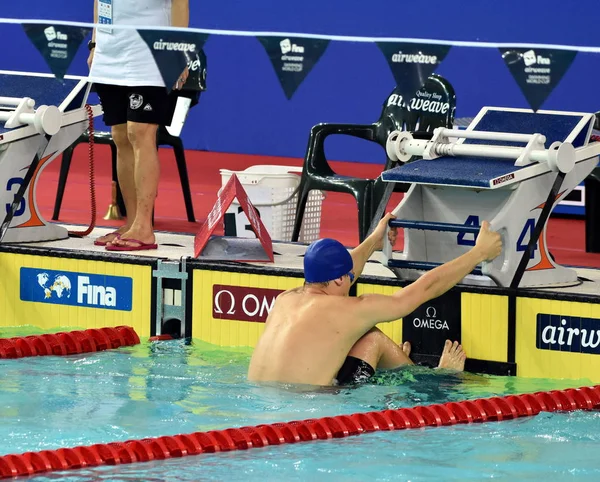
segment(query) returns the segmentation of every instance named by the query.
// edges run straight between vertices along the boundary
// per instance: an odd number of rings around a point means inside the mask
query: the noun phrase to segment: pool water
[[[468,399],[591,385],[588,380],[564,381],[485,376],[471,374],[449,375],[415,367],[379,376],[372,383],[355,388],[328,390],[309,390],[291,386],[259,386],[245,381],[251,350],[228,350],[195,341],[191,344],[176,340],[69,357],[39,357],[0,361],[0,455],[236,427]],[[355,437],[216,454],[201,455],[163,461],[37,475],[30,480],[86,481],[91,480],[371,480],[460,480],[494,478],[517,480],[560,479],[578,476],[591,480],[600,480],[600,459],[596,455],[600,437],[600,412],[579,412],[564,414],[556,413],[502,422],[365,434]],[[29,333],[8,333],[3,329],[1,336],[15,336]]]

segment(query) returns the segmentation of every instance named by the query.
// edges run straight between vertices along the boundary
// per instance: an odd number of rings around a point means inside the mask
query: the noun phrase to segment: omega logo
[[[422,318],[415,317],[413,320],[413,326],[416,328],[422,328],[436,330],[450,330],[449,326],[446,320],[442,320],[437,317],[437,312],[434,306],[428,306],[426,310],[426,317]]]

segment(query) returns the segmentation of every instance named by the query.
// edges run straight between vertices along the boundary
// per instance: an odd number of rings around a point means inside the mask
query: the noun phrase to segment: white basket
[[[298,193],[294,194],[300,183],[300,174],[303,168],[292,166],[258,165],[250,167],[243,171],[220,170],[223,187],[228,182],[232,174],[235,174],[246,191],[250,200],[259,212],[262,221],[273,240],[282,241],[291,241],[293,232],[298,197]],[[309,195],[304,214],[303,222],[298,241],[305,243],[309,243],[318,239],[320,232],[321,207],[324,197],[321,191],[313,190]],[[252,230],[248,228],[249,223],[244,213],[240,211],[238,202],[235,200],[227,211],[230,216],[235,214],[236,237],[256,237]]]

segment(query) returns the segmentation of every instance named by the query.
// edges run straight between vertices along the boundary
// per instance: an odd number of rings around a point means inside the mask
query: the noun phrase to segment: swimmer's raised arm
[[[405,288],[399,290],[391,296],[377,295],[366,295],[358,297],[354,307],[360,324],[359,329],[367,331],[378,323],[396,320],[412,312],[421,305],[434,298],[439,297],[458,283],[473,270],[476,266],[484,261],[489,261],[497,257],[502,249],[501,235],[489,229],[489,224],[484,220],[474,247],[468,252],[453,260],[433,269]]]
[[[383,245],[383,240],[386,233],[386,229],[390,219],[395,219],[395,215],[388,213],[378,224],[377,228],[358,246],[352,250],[350,252],[353,262],[353,271],[355,276],[354,283],[356,281],[362,272],[367,261],[375,251],[382,249]],[[392,228],[388,233],[392,247],[395,243],[397,234],[397,228]]]

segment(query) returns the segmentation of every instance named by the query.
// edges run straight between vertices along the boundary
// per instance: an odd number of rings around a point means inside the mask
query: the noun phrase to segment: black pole
[[[518,288],[518,287],[530,260],[532,254],[550,214],[555,201],[558,195],[566,174],[562,172],[559,172],[553,184],[541,213],[531,235],[529,242],[526,249],[516,270],[512,281],[510,287],[514,289]]]

